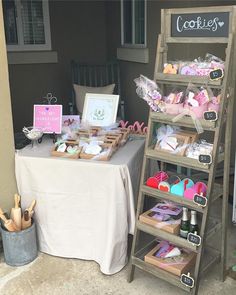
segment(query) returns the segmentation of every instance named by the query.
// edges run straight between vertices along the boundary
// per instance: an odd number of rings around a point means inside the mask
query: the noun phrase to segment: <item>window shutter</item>
[[[22,0],[21,3],[21,11],[23,30],[23,36],[24,44],[45,44],[45,33],[44,26],[43,13],[42,0]]]
[[[5,31],[6,43],[9,44],[18,44],[17,28],[16,21],[16,9],[14,0],[5,0],[1,3],[3,3],[3,7],[4,23]]]

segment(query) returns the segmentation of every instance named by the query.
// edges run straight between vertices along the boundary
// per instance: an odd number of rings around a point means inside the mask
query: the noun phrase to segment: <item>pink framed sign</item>
[[[34,111],[33,126],[36,128],[42,128],[44,133],[54,133],[59,134],[61,133],[62,121],[62,105],[34,105]]]

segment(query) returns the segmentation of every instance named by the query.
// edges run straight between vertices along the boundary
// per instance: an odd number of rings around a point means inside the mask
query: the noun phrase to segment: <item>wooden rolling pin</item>
[[[32,220],[31,219],[34,213],[34,209],[36,204],[36,200],[33,200],[33,201],[30,206],[29,208],[25,209],[24,214],[23,212],[22,223],[22,229],[25,229],[31,226],[32,222]]]
[[[11,209],[11,214],[10,216],[13,221],[20,230],[21,228],[21,213],[22,215],[21,209],[19,205],[20,205],[20,196],[17,194],[15,194],[14,198],[15,204],[14,208]]]
[[[16,225],[11,219],[7,219],[4,214],[1,208],[0,209],[0,217],[3,221],[4,222],[4,226],[7,230],[11,232],[18,231],[20,230]]]

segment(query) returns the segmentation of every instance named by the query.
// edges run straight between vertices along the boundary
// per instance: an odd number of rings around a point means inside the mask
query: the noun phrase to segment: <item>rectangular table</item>
[[[26,208],[33,199],[37,200],[35,215],[40,251],[57,256],[83,259],[96,261],[100,266],[101,271],[105,274],[113,274],[121,270],[126,264],[128,233],[133,233],[135,222],[135,202],[137,198],[140,174],[143,156],[144,139],[128,142],[114,154],[110,161],[104,162],[89,160],[79,160],[51,157],[50,152],[53,146],[52,142],[46,140],[37,148],[28,147],[16,152],[15,161],[15,169],[18,189],[22,199],[22,208]]]

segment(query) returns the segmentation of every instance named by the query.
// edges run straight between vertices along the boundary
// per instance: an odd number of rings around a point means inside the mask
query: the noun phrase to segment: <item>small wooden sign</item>
[[[190,275],[190,273],[186,274],[182,274],[181,277],[181,283],[190,288],[193,288],[194,286],[194,280]]]
[[[211,12],[207,13],[197,13],[175,14],[171,14],[171,37],[228,37],[229,33],[229,12]]]
[[[198,235],[192,233],[188,233],[187,239],[189,243],[191,243],[195,245],[196,246],[200,246],[201,244],[201,237]]]
[[[207,203],[207,198],[201,195],[197,194],[195,194],[193,200],[194,203],[202,207],[206,207]]]
[[[223,78],[224,74],[223,70],[221,69],[214,69],[216,70],[212,70],[209,74],[210,80],[215,81]]]
[[[205,111],[204,114],[204,119],[208,121],[213,121],[211,122],[217,121],[218,117],[218,115],[216,111]]]
[[[211,164],[212,162],[212,156],[208,154],[200,154],[198,160],[200,163],[205,164]]]

